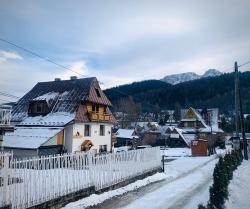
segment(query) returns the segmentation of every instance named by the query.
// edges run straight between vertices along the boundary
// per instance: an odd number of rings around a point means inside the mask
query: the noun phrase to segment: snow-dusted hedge
[[[215,167],[213,175],[213,185],[209,188],[210,198],[206,206],[200,204],[197,209],[224,209],[224,204],[226,199],[228,199],[228,186],[233,177],[233,171],[237,169],[237,168],[241,163],[243,159],[243,158],[242,154],[240,150],[234,150],[230,153],[227,153],[224,157],[220,157],[218,162]]]

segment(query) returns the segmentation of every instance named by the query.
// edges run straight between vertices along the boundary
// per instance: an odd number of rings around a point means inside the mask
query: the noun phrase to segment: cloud
[[[71,70],[66,70],[61,74],[59,74],[59,77],[64,80],[68,80],[71,76],[75,76],[80,77],[87,76],[88,74],[88,68],[86,64],[86,62],[82,61],[77,61],[73,63],[69,68]]]
[[[208,1],[192,0],[187,1],[155,0],[136,1],[132,0],[122,1],[113,0],[101,1],[96,0],[86,1],[76,0],[74,4],[64,0],[56,0],[52,2],[48,0],[40,1],[27,0],[30,3],[24,4],[19,0],[14,0],[14,4],[7,0],[3,0],[0,10],[0,32],[2,36],[35,52],[51,59],[60,64],[67,66],[74,71],[87,76],[96,76],[103,84],[104,88],[139,80],[148,79],[158,79],[170,74],[191,71],[201,74],[210,67],[225,71],[237,60],[240,64],[249,60],[250,38],[250,29],[249,25],[250,13],[250,0],[212,0]],[[24,92],[32,87],[36,82],[52,80],[56,77],[67,79],[74,75],[81,77],[75,73],[58,67],[37,58],[31,57],[25,53],[25,59],[17,63],[13,59],[20,59],[17,53],[9,51],[8,46],[0,42],[0,48],[5,50],[8,54],[0,52],[1,73],[0,88],[7,91],[20,91]],[[64,15],[69,11],[74,11],[70,17]],[[248,70],[250,65],[246,65],[240,70]],[[12,58],[12,62],[5,61]]]
[[[12,60],[19,59],[19,60],[23,59],[18,53],[14,52],[7,51],[1,50],[0,51],[0,63],[4,62],[8,60]]]

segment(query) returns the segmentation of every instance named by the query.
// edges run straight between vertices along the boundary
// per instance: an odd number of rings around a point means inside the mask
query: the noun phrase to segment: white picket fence
[[[50,200],[93,186],[98,190],[105,188],[149,171],[159,168],[161,165],[161,159],[159,146],[158,147],[150,148],[112,154],[97,155],[90,153],[67,154],[52,156],[22,160],[21,161],[14,159],[10,153],[0,153],[0,207],[6,205],[11,205],[12,208],[25,208],[37,205]]]

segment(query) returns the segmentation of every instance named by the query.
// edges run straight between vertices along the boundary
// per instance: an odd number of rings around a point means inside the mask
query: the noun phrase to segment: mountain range
[[[142,112],[153,112],[165,109],[173,109],[177,106],[184,108],[191,106],[195,108],[220,108],[221,113],[222,112],[234,111],[234,73],[225,73],[217,76],[210,70],[201,77],[194,80],[183,82],[173,85],[161,80],[148,80],[119,86],[108,89],[104,91],[113,104],[114,111],[120,111],[121,101],[123,102],[127,99],[133,98],[134,102],[140,106]],[[250,73],[248,70],[247,72],[239,73],[243,107],[245,113],[250,113]]]
[[[184,82],[185,82],[202,78],[209,77],[220,76],[222,73],[219,71],[215,69],[208,69],[203,75],[199,75],[193,72],[179,73],[181,74],[174,74],[166,76],[162,79],[161,80],[167,83],[174,85]]]

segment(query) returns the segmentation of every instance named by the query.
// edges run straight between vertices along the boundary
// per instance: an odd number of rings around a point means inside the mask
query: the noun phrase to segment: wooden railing
[[[91,121],[100,121],[107,122],[111,120],[111,114],[96,112],[88,112],[89,116]]]

